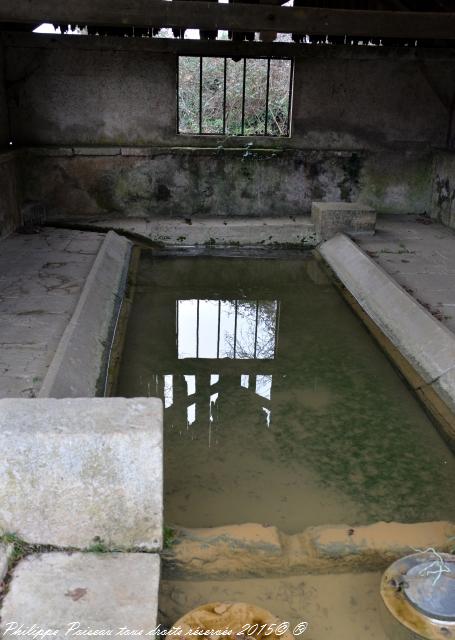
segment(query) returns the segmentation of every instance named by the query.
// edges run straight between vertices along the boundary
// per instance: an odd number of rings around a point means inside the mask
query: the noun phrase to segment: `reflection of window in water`
[[[165,408],[172,406],[173,402],[173,375],[164,375],[164,404]]]
[[[177,350],[179,359],[190,358],[270,359],[275,358],[279,306],[277,301],[199,300],[177,300]]]
[[[163,397],[166,414],[177,407],[179,411],[183,410],[186,417],[186,427],[188,428],[201,422],[201,416],[203,421],[208,419],[209,426],[217,421],[217,403],[224,392],[232,393],[233,377],[229,374],[226,384],[222,374],[210,374],[209,378],[210,382],[207,395],[197,394],[198,375],[168,375],[163,375]],[[271,411],[272,375],[250,374],[239,374],[238,379],[238,388],[251,397],[261,398],[260,407],[263,414],[268,428],[271,424]],[[174,392],[174,378],[176,386],[180,379],[183,383],[184,392],[177,397]],[[210,410],[204,410],[204,405]],[[206,375],[201,376],[206,379]]]
[[[160,388],[169,422],[194,436],[202,425],[208,428],[208,442],[211,447],[213,428],[220,422],[225,399],[232,403],[245,401],[267,427],[271,427],[272,374],[262,374],[255,364],[255,373],[245,373],[249,366],[247,362],[242,364],[242,360],[273,360],[277,351],[277,336],[279,320],[279,301],[263,300],[258,301],[190,299],[176,301],[177,339],[176,347],[178,360],[191,359],[203,359],[220,360],[218,373],[210,373],[211,365],[201,363],[202,371],[207,367],[207,373],[177,374],[164,375],[161,384],[157,381],[157,389]],[[236,360],[236,365],[232,362],[223,364],[223,359]],[[188,363],[189,371],[195,365]]]

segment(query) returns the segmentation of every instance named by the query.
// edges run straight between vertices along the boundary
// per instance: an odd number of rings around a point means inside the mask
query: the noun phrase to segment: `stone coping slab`
[[[363,203],[355,202],[334,201],[330,202],[325,202],[314,201],[311,206],[322,213],[331,212],[335,210],[345,213],[363,213],[361,212],[375,213],[375,209]]]
[[[56,639],[78,637],[77,631],[90,630],[111,630],[114,637],[122,627],[144,631],[143,635],[156,627],[157,619],[160,560],[158,554],[136,553],[104,554],[82,553],[46,553],[26,557],[15,567],[9,590],[3,603],[0,630],[6,638],[23,624],[24,634],[18,637],[26,637],[25,630],[35,625],[39,628],[57,631],[52,637]]]
[[[286,216],[253,218],[221,216],[217,217],[194,217],[188,224],[188,219],[157,216],[149,219],[137,218],[100,218],[75,222],[83,222],[84,226],[96,230],[109,228],[133,234],[161,244],[175,247],[212,246],[257,246],[261,247],[283,245],[291,245],[302,248],[316,245],[316,237],[313,224],[308,216],[301,215],[290,218]]]
[[[0,399],[0,529],[33,544],[84,549],[91,546],[95,539],[101,539],[110,548],[159,550],[162,546],[163,512],[163,450],[162,431],[163,417],[161,400],[154,398],[87,398],[83,399]]]
[[[436,319],[412,297],[388,274],[353,242],[342,233],[319,246],[318,251],[354,298],[383,333],[407,360],[425,383],[432,386],[451,410],[455,410],[455,335]]]
[[[91,269],[72,317],[64,332],[39,392],[39,397],[50,397],[59,398],[72,397],[76,398],[103,395],[105,378],[110,347],[117,317],[124,291],[132,246],[130,241],[111,231],[107,234]]]

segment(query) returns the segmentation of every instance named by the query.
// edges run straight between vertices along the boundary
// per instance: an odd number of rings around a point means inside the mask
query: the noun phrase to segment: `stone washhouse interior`
[[[237,640],[455,640],[455,1],[439,0],[0,0],[0,634],[3,639],[35,640],[107,637]]]

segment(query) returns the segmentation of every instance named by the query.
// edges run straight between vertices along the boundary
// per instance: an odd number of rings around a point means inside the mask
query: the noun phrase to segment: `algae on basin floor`
[[[117,394],[129,396],[158,395],[165,403],[165,522],[193,528],[247,522],[272,524],[287,532],[297,532],[310,525],[343,523],[364,524],[380,520],[411,522],[455,518],[455,505],[452,499],[455,470],[453,457],[420,406],[366,330],[309,254],[286,259],[158,258],[145,251],[142,256],[134,302],[128,326]]]

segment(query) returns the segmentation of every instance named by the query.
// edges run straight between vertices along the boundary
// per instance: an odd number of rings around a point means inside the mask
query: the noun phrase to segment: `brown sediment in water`
[[[233,640],[239,640],[245,636],[257,640],[262,640],[267,637],[273,640],[280,638],[284,640],[293,640],[293,636],[287,632],[281,633],[276,631],[284,623],[266,609],[244,602],[212,602],[200,606],[187,613],[173,625],[176,630],[182,629],[181,636],[185,637],[196,630],[211,632],[203,637],[226,638]]]
[[[455,520],[455,509],[450,488],[455,480],[455,464],[450,453],[418,403],[351,310],[311,258],[290,260],[161,259],[143,252],[119,376],[118,395],[132,397],[155,394],[164,399],[164,457],[165,523],[189,528],[214,527],[250,521],[270,524],[291,535],[312,527],[346,522],[353,526],[381,521],[416,522],[420,521]],[[302,541],[289,539],[289,544],[302,545]],[[196,313],[202,323],[197,332]]]
[[[295,633],[296,640],[391,640],[383,630],[381,616],[382,603],[379,593],[381,574],[377,572],[315,575],[309,574],[292,576],[225,580],[213,579],[164,579],[161,583],[159,608],[162,622],[170,626],[188,611],[206,602],[213,601],[245,601],[266,607],[283,621],[289,623],[289,632],[293,631],[299,623],[308,622],[308,629],[303,633]]]
[[[206,529],[180,529],[177,533],[177,542],[165,555],[165,569],[167,573],[177,575],[183,572],[188,576],[203,575],[207,578],[227,576],[243,577],[294,574],[301,572],[321,573],[385,569],[393,561],[417,549],[436,548],[441,551],[448,551],[453,544],[455,533],[455,524],[443,521],[410,524],[380,522],[367,526],[353,527],[347,525],[309,527],[301,533],[290,535],[281,532],[274,526],[269,527],[253,523]]]

